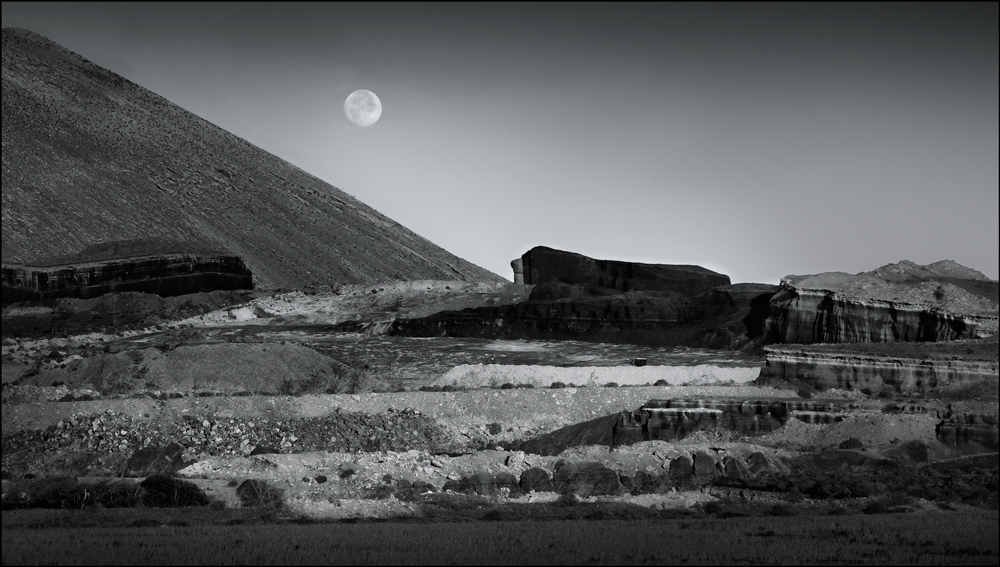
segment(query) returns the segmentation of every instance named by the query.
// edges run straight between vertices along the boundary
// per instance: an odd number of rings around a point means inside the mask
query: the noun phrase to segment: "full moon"
[[[382,112],[382,107],[380,99],[373,92],[363,89],[359,89],[350,94],[347,98],[344,105],[345,114],[351,122],[359,126],[366,127],[371,125],[378,121]]]

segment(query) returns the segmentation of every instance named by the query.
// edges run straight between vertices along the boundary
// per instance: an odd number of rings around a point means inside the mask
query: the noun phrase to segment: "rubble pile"
[[[209,456],[248,455],[254,452],[297,453],[315,451],[345,452],[402,451],[417,449],[434,453],[461,452],[470,449],[456,442],[433,420],[412,409],[390,410],[383,414],[343,412],[338,409],[325,417],[282,420],[259,418],[225,418],[185,415],[175,420],[156,423],[109,410],[99,414],[73,416],[44,430],[23,430],[2,439],[2,467],[6,474],[44,473],[49,464],[75,462],[75,474],[121,474],[130,455],[142,448],[176,443],[184,447],[183,461],[195,461]]]

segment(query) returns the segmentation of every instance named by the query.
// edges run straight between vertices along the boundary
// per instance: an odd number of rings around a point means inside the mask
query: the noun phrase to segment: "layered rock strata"
[[[780,428],[792,417],[811,424],[826,424],[841,420],[843,416],[836,412],[842,401],[799,400],[683,399],[663,400],[651,400],[634,412],[621,412],[613,429],[613,445],[629,444],[645,440],[656,440],[675,441],[701,430],[724,429],[746,435],[761,435]]]
[[[999,445],[998,438],[1000,433],[997,416],[958,413],[947,415],[936,428],[936,434],[939,441],[951,446],[976,450],[997,451]]]
[[[884,266],[871,272],[852,274],[833,272],[783,278],[779,290],[770,301],[769,312],[763,331],[763,342],[804,344],[823,343],[861,343],[946,341],[995,335],[1000,309],[998,302],[1000,283],[949,260],[923,266],[904,261]]]
[[[539,246],[531,249],[520,258],[524,284],[541,284],[556,282],[574,285],[585,285],[622,292],[633,291],[672,291],[694,296],[716,286],[725,286],[731,283],[729,277],[698,266],[688,265],[668,265],[593,259],[579,254]],[[513,265],[516,277],[518,267]]]
[[[766,343],[860,343],[906,341],[943,341],[977,337],[996,327],[996,317],[953,314],[918,305],[883,300],[850,298],[828,290],[798,289],[785,282],[771,300],[769,317],[765,323],[764,335]]]
[[[998,383],[998,364],[996,360],[923,359],[895,357],[884,357],[846,353],[828,353],[786,348],[766,348],[765,353],[766,361],[755,384],[762,385],[792,384],[795,388],[807,388],[821,391],[834,388],[867,392],[871,394],[924,393],[939,387],[969,384],[990,384],[995,388]]]
[[[697,266],[655,265],[592,259],[581,255],[537,246],[512,263],[515,281],[534,286],[527,301],[510,305],[442,312],[420,319],[401,319],[394,322],[389,334],[408,336],[450,336],[515,339],[571,339],[618,343],[739,349],[761,333],[768,300],[777,287],[759,284],[730,285],[728,277]],[[753,309],[754,301],[764,306],[764,310]],[[748,334],[748,325],[757,331]]]
[[[97,262],[34,266],[4,263],[2,267],[2,299],[3,303],[64,298],[88,299],[113,292],[140,292],[166,296],[172,296],[217,290],[253,289],[253,275],[237,255],[202,255],[168,254],[159,256],[127,258]]]

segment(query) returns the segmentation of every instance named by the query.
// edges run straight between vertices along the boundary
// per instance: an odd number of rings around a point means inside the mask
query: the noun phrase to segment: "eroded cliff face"
[[[937,426],[935,431],[938,440],[950,446],[968,449],[972,452],[995,451],[1000,447],[1000,439],[997,415],[983,415],[964,413],[946,415]]]
[[[771,300],[769,316],[764,324],[764,338],[766,343],[812,344],[817,343],[864,343],[910,341],[943,341],[973,338],[995,332],[996,317],[953,314],[930,306],[874,299],[850,298],[832,291],[819,289],[799,289],[784,281],[781,287]]]
[[[763,317],[751,314],[751,303],[766,305],[777,286],[761,284],[729,284],[729,277],[697,266],[645,264],[593,259],[577,254],[537,246],[512,262],[515,282],[534,285],[527,300],[516,304],[443,312],[417,319],[401,319],[393,323],[390,334],[410,336],[451,336],[514,339],[567,339],[662,346],[683,346],[734,349],[745,347],[760,331],[748,335],[748,327],[761,328]]]
[[[710,398],[706,399],[681,399],[651,400],[634,412],[621,412],[613,429],[616,445],[648,440],[678,441],[696,431],[720,428],[751,436],[765,434],[780,428],[792,417],[811,424],[829,424],[844,419],[839,409],[846,403],[842,400],[756,400]]]
[[[527,301],[512,305],[448,311],[417,319],[399,319],[392,324],[391,334],[409,336],[452,336],[500,339],[565,339],[662,346],[687,346],[736,350],[750,343],[744,320],[750,311],[750,295],[770,295],[770,289],[751,290],[739,289],[732,293],[728,286],[713,289],[694,297],[687,297],[646,292],[633,292],[603,295],[586,293],[581,286],[563,286],[548,284],[535,288]]]
[[[923,266],[905,260],[863,273],[826,272],[810,275],[789,275],[782,279],[778,292],[771,298],[768,315],[762,330],[762,342],[791,344],[848,343],[932,342],[987,337],[997,333],[1000,283],[976,271],[947,260]]]
[[[512,264],[516,280],[520,271],[524,284],[542,284],[557,282],[566,284],[591,286],[620,292],[637,291],[669,291],[690,295],[702,293],[713,287],[730,285],[730,277],[698,266],[686,265],[647,264],[643,263],[593,259],[579,254],[538,246],[522,255],[520,265]]]
[[[130,258],[64,265],[36,266],[4,264],[2,268],[2,299],[3,303],[61,298],[88,299],[112,292],[132,291],[167,296],[218,290],[253,289],[253,279],[250,271],[238,256],[226,255],[200,255],[169,254],[153,257]]]
[[[766,361],[755,384],[764,386],[791,384],[795,387],[821,391],[829,389],[858,390],[871,394],[885,393],[893,395],[900,393],[923,394],[939,387],[972,384],[998,384],[998,361],[905,358],[811,352],[801,349],[765,348]]]

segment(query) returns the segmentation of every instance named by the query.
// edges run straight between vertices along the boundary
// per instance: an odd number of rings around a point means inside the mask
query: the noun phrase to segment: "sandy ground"
[[[721,383],[746,384],[756,379],[760,373],[760,366],[738,367],[721,367],[713,365],[681,366],[658,366],[574,367],[568,368],[548,366],[524,365],[477,364],[457,366],[440,378],[434,381],[433,386],[460,385],[468,387],[497,387],[507,383],[516,384],[530,384],[536,387],[548,388],[555,382],[591,386],[604,386],[610,383],[633,386],[651,385],[662,379],[672,386],[689,385],[708,385]]]

